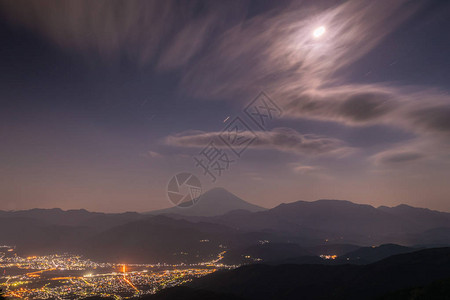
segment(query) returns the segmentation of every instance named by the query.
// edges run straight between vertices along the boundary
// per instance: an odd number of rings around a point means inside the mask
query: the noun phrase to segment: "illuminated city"
[[[112,297],[116,299],[123,299],[148,294],[152,294],[162,289],[179,285],[190,281],[194,279],[214,272],[219,269],[232,268],[234,266],[226,266],[219,263],[225,251],[219,253],[217,258],[210,262],[189,265],[181,264],[177,265],[157,264],[134,264],[98,263],[76,255],[58,254],[43,256],[20,257],[12,246],[0,246],[0,288],[5,291],[5,296],[12,299],[77,299],[92,296]]]

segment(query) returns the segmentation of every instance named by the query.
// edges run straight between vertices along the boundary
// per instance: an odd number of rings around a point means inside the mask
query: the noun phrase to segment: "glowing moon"
[[[314,37],[317,38],[321,36],[325,33],[325,27],[323,26],[316,28],[313,33]]]

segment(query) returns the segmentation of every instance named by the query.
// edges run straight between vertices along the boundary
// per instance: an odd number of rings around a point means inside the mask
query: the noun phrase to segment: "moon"
[[[318,38],[322,36],[325,32],[326,31],[324,26],[321,26],[317,28],[313,31],[313,36],[316,38]]]

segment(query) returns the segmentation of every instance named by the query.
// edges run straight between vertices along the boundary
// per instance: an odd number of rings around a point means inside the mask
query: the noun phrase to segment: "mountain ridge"
[[[421,250],[409,253],[394,255],[374,263],[365,266],[351,265],[339,265],[335,266],[314,264],[294,264],[274,265],[255,264],[241,267],[233,270],[217,272],[205,277],[196,280],[186,285],[193,289],[205,290],[216,293],[230,293],[235,296],[250,300],[256,299],[263,300],[291,300],[301,297],[307,299],[372,299],[397,290],[429,284],[436,280],[441,280],[449,277],[450,263],[450,248],[437,248]]]
[[[145,214],[155,215],[156,214],[175,214],[189,216],[199,216],[210,217],[222,215],[237,210],[243,210],[253,212],[266,210],[266,208],[250,203],[240,198],[222,187],[217,187],[209,190],[200,196],[196,204],[191,207],[183,208],[176,206],[164,209],[146,212]]]
[[[130,244],[154,251],[162,261],[166,257],[176,260],[181,257],[173,257],[182,247],[186,237],[191,237],[186,243],[190,244],[189,261],[195,260],[197,250],[201,250],[201,257],[206,258],[211,254],[220,252],[219,245],[224,245],[237,249],[247,249],[262,241],[269,241],[273,243],[293,243],[303,247],[310,247],[334,244],[349,244],[361,246],[370,246],[391,243],[414,247],[443,246],[450,245],[450,213],[433,211],[405,206],[394,208],[378,208],[365,204],[357,204],[344,200],[331,200],[323,199],[311,202],[302,200],[290,203],[281,204],[273,208],[253,212],[237,208],[233,203],[244,201],[223,189],[212,189],[212,195],[231,197],[231,203],[225,203],[230,210],[223,215],[203,216],[186,216],[168,213],[152,215],[131,212],[116,214],[100,213],[83,210],[74,210],[64,211],[60,209],[19,211],[10,212],[0,211],[0,227],[8,228],[0,237],[0,243],[8,245],[17,245],[19,249],[25,249],[27,254],[46,253],[51,250],[58,251],[78,251],[89,248],[86,245],[95,244],[108,250],[124,250],[127,256],[132,256],[132,248],[120,246],[127,240]],[[151,235],[161,236],[171,248],[170,253],[164,253],[160,248],[148,244],[149,240],[157,242]],[[143,252],[138,255],[146,262],[150,257]],[[215,202],[224,203],[223,198],[218,197]],[[201,240],[209,240],[209,243],[200,243]],[[207,248],[210,253],[202,251]],[[158,234],[165,231],[166,235]]]

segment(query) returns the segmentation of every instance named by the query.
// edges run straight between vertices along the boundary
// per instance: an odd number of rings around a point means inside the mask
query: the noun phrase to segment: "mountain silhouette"
[[[255,205],[245,201],[223,188],[214,188],[201,195],[195,205],[188,207],[181,207],[175,206],[170,208],[148,212],[148,214],[156,215],[159,214],[174,214],[188,216],[216,216],[225,214],[237,210],[243,210],[251,212],[263,211],[265,208]]]
[[[104,260],[118,259],[116,252],[121,254],[120,260],[138,262],[190,262],[203,261],[215,256],[222,251],[219,245],[226,246],[229,258],[234,253],[234,261],[239,261],[250,249],[256,259],[261,258],[263,262],[276,261],[305,261],[306,254],[300,248],[317,256],[321,254],[334,254],[341,256],[364,246],[373,246],[392,243],[407,246],[425,248],[450,245],[450,213],[439,212],[403,205],[392,208],[371,206],[338,200],[299,201],[280,205],[271,209],[264,209],[246,202],[222,188],[217,188],[206,192],[200,201],[191,208],[182,209],[176,208],[145,214],[131,212],[118,214],[97,213],[84,210],[36,209],[25,211],[0,211],[0,228],[5,228],[0,237],[0,243],[17,246],[18,254],[37,255],[54,253],[59,251],[80,253]],[[367,263],[397,253],[398,247],[390,247],[387,252],[380,251],[388,248],[365,249],[367,261],[362,260],[358,263]],[[271,245],[258,246],[265,241],[269,241]],[[290,251],[298,246],[298,250]]]
[[[338,262],[344,262],[356,264],[367,264],[375,262],[394,255],[412,252],[419,250],[411,247],[407,247],[394,244],[382,244],[384,245],[369,247],[362,247],[354,251],[345,254],[338,258]]]
[[[378,299],[379,300],[435,300],[445,300],[450,299],[450,278],[446,279],[440,280],[435,281],[428,285],[411,288],[401,290],[386,294]]]
[[[397,206],[393,207],[380,206],[378,209],[389,213],[403,220],[408,222],[410,228],[421,229],[425,226],[429,228],[426,229],[441,227],[450,227],[450,214],[445,212],[436,211],[425,208],[419,208],[410,206],[408,205],[402,204]]]
[[[302,265],[290,264],[272,266],[257,264],[242,267],[229,271],[219,271],[203,278],[198,279],[187,285],[191,289],[190,293],[196,290],[209,291],[219,295],[226,293],[249,300],[283,300],[306,299],[310,300],[321,299],[375,299],[396,291],[421,286],[427,286],[438,280],[444,280],[450,277],[450,248],[435,248],[405,254],[395,255],[375,263],[363,266],[353,265],[332,265],[306,264]],[[437,289],[448,292],[444,297],[435,299],[449,299],[449,289],[438,284]],[[177,299],[167,296],[166,300]],[[151,295],[146,299],[152,299]],[[167,295],[171,295],[166,290]]]
[[[402,217],[386,208],[376,208],[370,205],[356,204],[349,201],[335,200],[319,200],[314,202],[300,201],[280,205],[274,208],[264,211],[251,213],[247,212],[231,213],[221,216],[210,218],[209,222],[219,223],[234,228],[250,231],[268,231],[281,233],[295,237],[293,241],[320,244],[319,242],[336,243],[344,243],[362,245],[375,245],[391,243],[410,245],[421,244],[421,240],[425,238],[428,244],[438,243],[443,246],[449,244],[450,213],[418,209],[403,212]],[[435,222],[429,215],[439,215]]]

